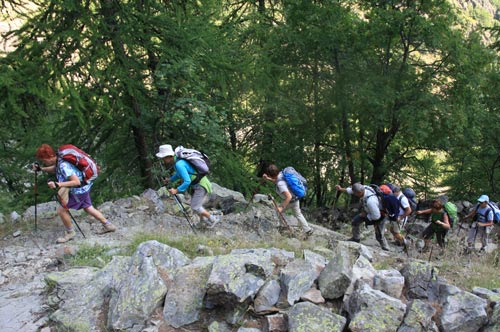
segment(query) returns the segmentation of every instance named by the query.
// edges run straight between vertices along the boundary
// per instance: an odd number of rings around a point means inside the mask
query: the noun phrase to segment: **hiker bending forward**
[[[156,156],[162,159],[164,163],[168,166],[174,165],[175,171],[173,175],[169,178],[166,178],[166,182],[174,183],[179,180],[183,182],[176,188],[171,188],[167,190],[173,195],[179,193],[183,193],[190,187],[192,191],[191,200],[191,209],[200,216],[200,221],[210,228],[214,227],[219,221],[219,219],[209,213],[203,206],[203,204],[207,197],[212,191],[212,187],[211,183],[205,175],[201,179],[197,179],[197,173],[195,168],[187,161],[183,159],[178,159],[171,145],[161,145]]]
[[[381,213],[382,207],[379,198],[373,189],[368,186],[365,186],[359,183],[355,183],[350,187],[344,188],[339,185],[336,185],[336,191],[344,192],[357,197],[362,201],[363,209],[360,213],[353,218],[352,225],[352,237],[347,241],[360,242],[360,227],[362,223],[366,223],[366,225],[373,225],[374,227],[376,238],[382,249],[387,251],[389,250],[386,238],[384,237],[386,218]]]
[[[489,197],[486,195],[481,195],[478,199],[478,203],[475,207],[464,219],[472,218],[473,222],[469,230],[467,238],[467,244],[469,251],[475,247],[475,242],[478,237],[481,241],[481,247],[480,251],[485,251],[488,243],[488,237],[490,232],[493,227],[494,222],[493,209],[488,205],[489,201]]]
[[[407,242],[401,234],[400,230],[404,228],[412,211],[408,198],[402,193],[399,186],[393,186],[392,190],[395,196],[398,200],[400,204],[398,217],[395,225],[394,226],[394,233],[391,231],[395,238],[399,245],[407,246]],[[394,235],[396,233],[400,235]]]
[[[301,226],[303,232],[307,235],[314,233],[312,229],[303,215],[301,211],[300,204],[300,200],[293,195],[286,182],[284,178],[283,174],[277,166],[273,164],[270,164],[262,176],[262,178],[272,182],[275,184],[275,190],[278,195],[283,199],[282,203],[277,207],[279,213],[284,212],[287,208],[291,209],[294,215],[298,220]]]
[[[449,229],[451,228],[448,216],[444,208],[444,205],[442,201],[438,199],[434,199],[432,203],[432,207],[430,209],[420,210],[416,212],[417,215],[424,214],[430,214],[430,225],[423,231],[422,235],[425,242],[424,250],[428,250],[430,242],[435,233],[438,245],[444,250],[445,244],[445,237]]]
[[[43,144],[36,150],[36,158],[41,161],[44,167],[40,167],[37,163],[32,166],[35,171],[43,171],[56,174],[56,181],[49,181],[48,186],[53,189],[58,189],[57,194],[57,199],[61,205],[57,207],[57,212],[65,227],[65,232],[64,236],[56,240],[57,243],[64,243],[74,238],[76,233],[73,227],[69,209],[73,209],[78,210],[82,209],[88,214],[100,221],[103,227],[103,233],[116,231],[116,227],[108,221],[98,209],[94,208],[91,201],[90,192],[93,183],[82,185],[83,179],[83,173],[74,165],[57,157],[57,155],[52,147],[47,144]]]

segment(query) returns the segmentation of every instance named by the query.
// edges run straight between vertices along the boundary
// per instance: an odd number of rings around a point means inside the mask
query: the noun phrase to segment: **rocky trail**
[[[98,207],[118,228],[116,232],[102,234],[101,224],[84,213],[72,211],[74,217],[83,232],[85,239],[76,227],[77,237],[65,244],[56,244],[55,240],[63,234],[63,227],[55,212],[57,206],[55,202],[44,203],[37,205],[37,230],[34,223],[34,207],[30,207],[23,215],[23,222],[16,223],[11,232],[0,239],[0,328],[1,332],[34,331],[43,331],[48,319],[50,308],[44,301],[45,275],[50,272],[65,270],[66,258],[76,252],[79,247],[99,245],[106,246],[118,252],[125,247],[140,233],[168,234],[189,234],[193,232],[184,216],[179,210],[173,199],[159,199],[154,191],[146,191],[143,195],[118,200],[114,202],[108,202]],[[238,237],[257,241],[274,228],[278,220],[269,206],[262,211],[257,211],[252,207],[247,213],[231,214],[224,216],[222,221],[212,229],[194,229],[199,234],[205,236],[223,236],[237,241]],[[326,236],[329,230],[313,225],[315,229],[324,229],[320,232]],[[235,202],[247,205],[242,196]],[[191,216],[193,224],[198,222],[197,217]]]
[[[52,331],[48,315],[53,311],[47,300],[45,278],[49,273],[68,270],[67,259],[78,252],[79,248],[97,245],[107,247],[111,255],[122,255],[125,248],[141,234],[151,234],[176,237],[194,234],[208,238],[223,238],[237,244],[244,242],[260,242],[273,243],[284,239],[291,247],[300,248],[303,243],[328,249],[333,241],[348,239],[347,230],[335,232],[316,224],[312,216],[308,219],[315,232],[312,236],[306,237],[296,228],[297,222],[292,216],[286,217],[295,232],[294,236],[280,234],[278,217],[273,209],[272,204],[265,195],[257,195],[248,209],[247,203],[242,195],[217,186],[216,194],[207,205],[213,211],[227,211],[220,222],[212,229],[196,227],[194,231],[190,226],[174,200],[153,190],[148,190],[139,196],[134,196],[105,203],[97,207],[119,228],[116,232],[102,234],[101,224],[84,213],[72,213],[86,237],[77,230],[77,238],[65,244],[55,244],[56,239],[63,233],[63,227],[55,212],[57,206],[55,202],[44,203],[37,205],[37,229],[34,228],[34,206],[25,211],[20,221],[13,223],[13,228],[0,239],[0,332],[37,331],[48,332]],[[373,231],[371,226],[364,231],[362,244],[372,249],[375,260],[391,257],[396,264],[401,265],[411,259],[399,247],[391,246],[391,252],[381,251],[373,235]],[[192,223],[198,224],[197,217],[192,217]],[[492,245],[492,251],[497,246]]]

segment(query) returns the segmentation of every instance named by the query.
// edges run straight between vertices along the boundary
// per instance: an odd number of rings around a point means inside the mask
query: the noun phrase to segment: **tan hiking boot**
[[[71,231],[66,231],[64,236],[57,239],[56,242],[57,243],[64,243],[69,241],[75,237],[76,236],[76,232],[73,230]]]
[[[114,225],[110,223],[106,223],[108,224],[103,224],[103,232],[101,233],[115,232],[117,229],[118,228]]]

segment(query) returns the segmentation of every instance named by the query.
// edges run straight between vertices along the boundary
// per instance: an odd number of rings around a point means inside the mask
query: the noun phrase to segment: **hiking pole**
[[[252,193],[252,194],[251,198],[247,204],[244,209],[244,211],[247,211],[248,208],[251,203],[252,203],[255,196],[260,190],[260,186],[263,184],[262,179],[261,179],[256,187]]]
[[[186,219],[193,232],[196,234],[196,232],[192,222],[184,206],[178,197],[177,194],[172,194],[175,200],[179,207]]]
[[[278,215],[278,218],[285,227],[287,230],[292,231],[290,226],[289,225],[286,221],[285,217],[283,216],[282,212],[279,211],[279,208],[274,198],[270,193],[268,196],[269,198],[272,202]]]
[[[429,255],[428,262],[432,261],[431,260],[434,246],[435,245],[431,243],[431,247]]]
[[[34,220],[35,226],[35,233],[37,230],[37,203],[38,187],[37,178],[38,170],[40,169],[40,165],[37,163],[35,163],[34,184],[34,195],[35,207],[34,214],[35,222]]]
[[[76,221],[74,217],[71,213],[69,209],[65,203],[64,205],[61,199],[57,191],[56,192],[54,195],[55,198],[58,203],[67,211],[71,218],[73,222],[77,227],[80,232],[84,238],[86,238],[85,234],[84,234],[79,225]]]

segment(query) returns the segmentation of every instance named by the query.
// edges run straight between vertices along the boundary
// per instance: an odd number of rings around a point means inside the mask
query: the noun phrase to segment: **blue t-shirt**
[[[57,182],[64,182],[68,181],[71,176],[75,174],[80,180],[83,184],[83,173],[74,165],[66,161],[62,160],[58,160],[56,167],[56,174]],[[70,191],[73,194],[82,194],[87,192],[91,190],[92,182],[84,186],[78,187],[72,187]]]

